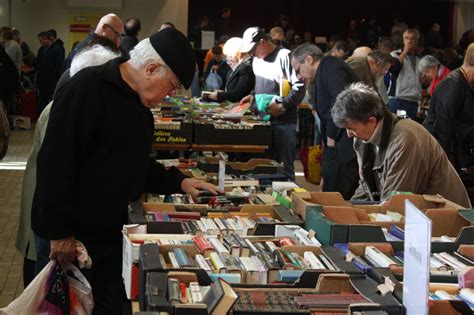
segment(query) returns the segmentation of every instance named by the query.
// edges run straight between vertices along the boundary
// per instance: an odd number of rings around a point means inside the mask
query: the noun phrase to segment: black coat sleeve
[[[355,74],[350,73],[351,69],[345,68],[339,65],[331,71],[324,72],[327,76],[326,82],[327,90],[330,94],[330,104],[331,109],[334,104],[339,93],[343,91],[350,83],[354,82],[354,78]],[[339,132],[339,128],[334,124],[331,114],[330,109],[324,118],[326,122],[327,130],[327,137],[337,140]]]
[[[431,100],[430,109],[433,108],[429,113],[427,125],[428,129],[439,142],[449,157],[452,158],[455,138],[455,119],[456,115],[464,103],[466,95],[459,86],[455,84],[455,81],[446,81],[436,89]],[[435,116],[433,118],[430,114]]]
[[[32,224],[35,232],[41,231],[40,236],[49,239],[62,239],[70,236],[74,233],[72,220],[76,195],[75,183],[85,157],[88,153],[88,149],[95,140],[93,136],[96,129],[100,127],[103,116],[103,107],[94,99],[93,95],[99,95],[93,86],[97,85],[87,77],[78,74],[74,80],[70,80],[57,94],[52,107],[45,137],[37,158],[37,181],[33,207],[33,211],[37,214],[32,216]],[[84,93],[85,89],[90,93]]]
[[[149,164],[147,177],[144,189],[144,193],[155,193],[164,194],[183,193],[181,189],[181,182],[187,177],[179,171],[176,167],[172,167],[166,170],[165,167],[154,159],[150,159]]]
[[[251,65],[246,66],[240,70],[236,78],[237,82],[232,88],[227,90],[224,92],[217,92],[217,99],[219,103],[223,101],[228,100],[232,102],[238,102],[244,97],[250,94],[255,85],[255,76],[252,69]]]

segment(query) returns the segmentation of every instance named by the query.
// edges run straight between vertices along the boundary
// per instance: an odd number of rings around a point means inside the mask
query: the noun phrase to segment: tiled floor
[[[31,147],[33,136],[33,131],[13,131],[11,134],[10,145],[6,156],[0,162],[0,307],[5,306],[16,297],[20,295],[23,289],[22,271],[23,261],[22,255],[16,250],[15,245],[19,216],[21,189],[24,169]],[[306,182],[302,176],[302,167],[300,161],[296,161],[295,166],[297,174],[297,183],[308,190],[313,191],[319,187]]]
[[[10,139],[10,145],[6,156],[0,162],[0,308],[6,305],[13,299],[21,293],[23,289],[22,271],[23,261],[22,255],[16,250],[15,245],[19,215],[21,190],[24,168],[31,146],[33,135],[33,131],[12,131]]]

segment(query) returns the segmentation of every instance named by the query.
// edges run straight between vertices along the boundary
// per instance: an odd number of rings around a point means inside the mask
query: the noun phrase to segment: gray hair
[[[382,119],[386,111],[386,107],[375,90],[363,83],[358,82],[350,85],[338,95],[335,103],[331,110],[331,114],[334,122],[338,127],[343,128],[347,127],[348,124],[355,121],[364,123],[368,121],[370,117],[375,117],[378,121]]]
[[[440,61],[435,57],[431,55],[425,55],[419,62],[418,69],[420,72],[420,73],[425,71],[430,68],[436,67],[440,65]]]
[[[141,70],[147,65],[151,63],[155,63],[165,66],[158,69],[161,69],[159,75],[163,78],[167,71],[172,71],[170,69],[162,58],[156,51],[153,47],[149,39],[150,38],[145,38],[136,45],[130,52],[130,58],[129,62],[132,67],[137,70]]]
[[[109,49],[101,45],[97,44],[91,47],[86,47],[76,54],[76,55],[72,61],[70,69],[70,77],[74,76],[76,73],[85,68],[104,64],[110,60],[120,56],[120,54],[116,53]]]
[[[369,57],[375,60],[377,64],[382,65],[380,66],[385,66],[389,64],[392,64],[392,56],[387,52],[377,49],[378,50],[374,50],[368,54],[368,58]]]
[[[293,51],[292,56],[297,62],[302,63],[304,62],[304,58],[309,55],[313,58],[314,61],[319,61],[324,55],[320,48],[313,44],[307,43],[306,43],[299,46]]]

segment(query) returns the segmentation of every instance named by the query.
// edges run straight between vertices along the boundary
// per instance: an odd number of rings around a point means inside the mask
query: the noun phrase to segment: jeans
[[[406,111],[407,116],[411,118],[411,119],[415,119],[417,117],[418,107],[418,102],[404,100],[399,98],[390,98],[389,101],[389,107],[390,111],[396,114],[398,110],[402,110]]]
[[[288,177],[290,181],[295,181],[295,176],[294,163],[296,151],[296,124],[283,124],[279,125],[272,125],[272,144],[270,150],[273,159],[280,163],[283,163],[284,167],[284,175]]]
[[[39,274],[43,268],[47,265],[50,259],[49,257],[50,253],[50,240],[45,239],[35,234],[34,236],[35,240],[36,256],[37,256],[36,260],[35,269],[35,275]]]

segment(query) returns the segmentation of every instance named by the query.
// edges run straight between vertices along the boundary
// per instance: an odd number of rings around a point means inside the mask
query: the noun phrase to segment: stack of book
[[[456,252],[446,253],[448,252],[442,252],[440,253],[433,253],[430,258],[430,270],[431,274],[438,275],[457,275],[463,269],[467,267],[474,266],[474,262],[468,258]]]
[[[263,284],[282,283],[292,283],[298,279],[305,270],[337,271],[336,268],[329,259],[310,247],[304,247],[299,253],[286,249],[295,247],[295,241],[289,238],[285,238],[277,240],[253,242],[248,239],[244,239],[236,233],[224,236],[222,243],[217,237],[193,236],[193,242],[199,254],[195,254],[195,250],[186,250],[180,247],[174,248],[166,253],[159,254],[162,265],[166,268],[180,269],[185,268],[199,268],[204,270],[213,277],[219,276],[233,283]]]
[[[457,295],[452,295],[447,292],[442,290],[438,290],[433,293],[429,293],[429,299],[432,300],[460,300],[465,302],[471,309],[472,310],[474,310],[474,289],[470,289],[466,288],[467,289],[461,289],[458,293]]]
[[[300,313],[304,314],[325,312],[333,314],[347,314],[347,310],[350,304],[363,303],[369,302],[364,297],[359,294],[354,293],[326,294],[315,293],[314,290],[304,290],[287,292],[283,291],[268,291],[264,292],[255,290],[247,290],[238,292],[239,299],[232,310],[237,314],[240,312],[251,313]]]

